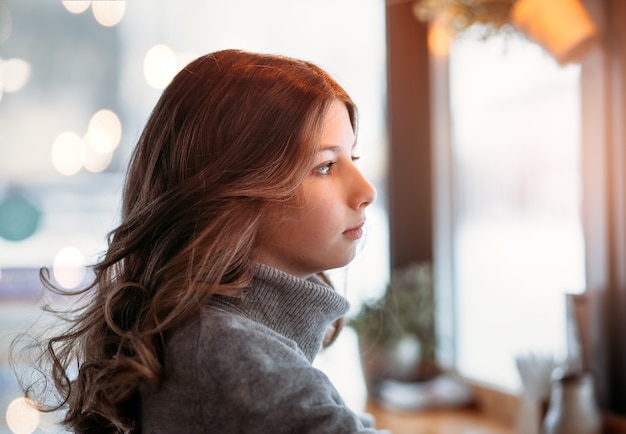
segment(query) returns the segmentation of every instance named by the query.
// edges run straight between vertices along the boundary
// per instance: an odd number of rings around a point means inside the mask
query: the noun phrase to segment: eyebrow
[[[322,145],[321,150],[320,148],[319,152],[331,151],[334,152],[338,152],[341,150],[341,146],[335,145]],[[351,148],[351,151],[355,149],[357,145],[356,139]]]

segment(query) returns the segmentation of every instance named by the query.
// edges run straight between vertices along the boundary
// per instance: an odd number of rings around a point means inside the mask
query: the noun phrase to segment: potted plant
[[[370,395],[376,397],[380,384],[385,380],[394,380],[408,382],[417,382],[431,379],[440,373],[436,358],[437,342],[435,327],[435,300],[432,267],[430,263],[416,263],[403,268],[392,271],[385,293],[377,300],[364,303],[356,315],[348,319],[347,324],[355,330],[359,340],[362,366],[366,385]]]

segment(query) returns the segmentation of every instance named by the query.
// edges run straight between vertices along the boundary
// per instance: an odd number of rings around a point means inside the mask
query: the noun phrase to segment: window
[[[581,293],[585,287],[585,249],[581,217],[580,122],[580,66],[561,67],[537,45],[516,36],[498,36],[483,40],[466,36],[456,39],[452,45],[449,58],[450,90],[452,193],[452,255],[450,259],[454,277],[456,365],[461,374],[514,391],[520,386],[514,359],[516,355],[530,351],[563,357],[565,350],[565,293]]]

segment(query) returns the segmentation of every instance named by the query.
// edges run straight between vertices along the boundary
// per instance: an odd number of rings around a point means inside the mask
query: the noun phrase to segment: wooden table
[[[415,412],[401,412],[386,409],[371,401],[366,405],[366,411],[376,417],[376,429],[388,429],[394,434],[514,434],[514,428],[489,419],[477,409],[470,408],[464,409],[431,410]]]

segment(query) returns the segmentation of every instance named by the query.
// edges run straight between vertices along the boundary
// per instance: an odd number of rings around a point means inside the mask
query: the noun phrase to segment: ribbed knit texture
[[[252,291],[245,291],[241,298],[232,298],[226,301],[221,297],[219,303],[228,310],[228,306],[242,313],[247,317],[268,327],[279,334],[296,342],[311,363],[321,348],[324,335],[330,324],[345,314],[349,308],[347,300],[333,289],[329,287],[320,279],[314,276],[307,280],[301,279],[273,268],[257,263],[254,282]]]
[[[167,337],[165,348],[165,377],[159,390],[141,389],[142,433],[244,433],[293,434],[377,433],[347,407],[325,374],[313,367],[311,363],[320,349],[327,329],[337,319],[347,312],[349,305],[345,298],[316,277],[304,280],[263,265],[257,265],[252,285],[238,297],[215,296],[200,314]]]

